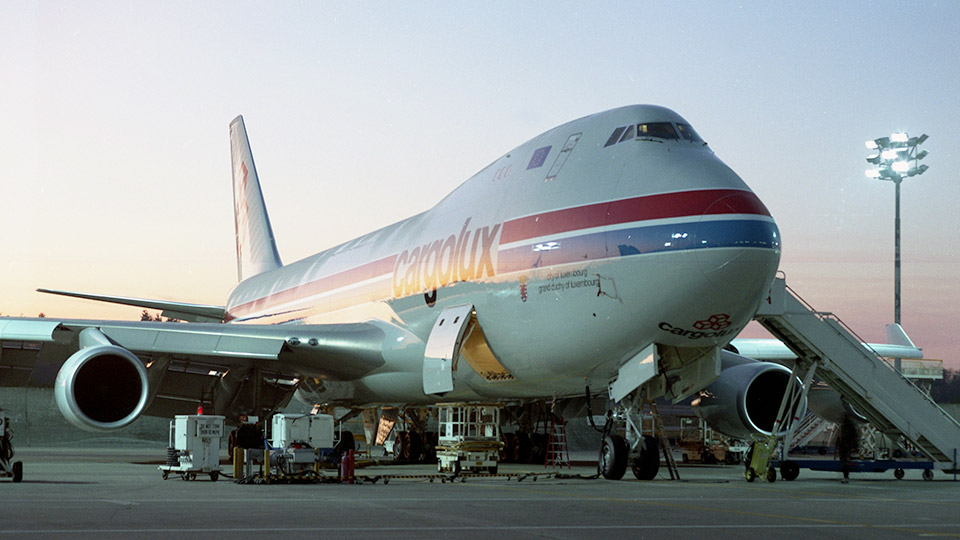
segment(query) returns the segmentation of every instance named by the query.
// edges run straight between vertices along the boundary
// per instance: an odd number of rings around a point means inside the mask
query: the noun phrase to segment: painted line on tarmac
[[[396,526],[374,527],[247,527],[225,528],[128,528],[104,529],[0,529],[0,534],[22,535],[79,534],[197,534],[224,533],[244,533],[347,532],[434,532],[535,531],[555,530],[560,531],[570,531],[583,530],[590,531],[643,530],[647,531],[660,530],[666,531],[685,530],[711,530],[716,531],[750,529],[777,530],[878,528],[917,533],[916,529],[960,528],[960,523],[940,524],[893,524],[881,527],[851,523],[764,524],[716,524],[694,525],[675,524],[653,525],[572,525],[460,526],[454,525],[429,527],[419,526],[400,527]],[[919,534],[923,536],[953,536],[960,537],[960,533],[941,533],[931,531]]]

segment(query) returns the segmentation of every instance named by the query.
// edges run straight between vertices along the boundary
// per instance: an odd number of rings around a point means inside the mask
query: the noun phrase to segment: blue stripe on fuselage
[[[565,238],[551,242],[543,241],[500,251],[498,255],[498,273],[503,273],[577,262],[645,254],[702,249],[735,247],[780,250],[780,235],[775,223],[769,220],[749,219],[706,221],[661,225],[642,226],[587,234]]]

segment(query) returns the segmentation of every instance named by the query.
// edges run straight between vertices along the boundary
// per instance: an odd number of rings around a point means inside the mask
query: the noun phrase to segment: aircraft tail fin
[[[896,323],[886,325],[886,339],[888,344],[916,348],[916,346],[909,337],[901,326]]]
[[[230,134],[232,166],[238,277],[239,282],[261,273],[282,267],[281,261],[263,197],[260,185],[242,116],[238,116],[230,124]]]

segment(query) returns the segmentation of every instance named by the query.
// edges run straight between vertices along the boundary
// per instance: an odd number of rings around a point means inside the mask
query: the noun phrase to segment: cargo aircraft
[[[61,291],[44,291],[159,310],[186,323],[0,318],[0,385],[55,385],[56,401],[65,417],[78,426],[105,431],[126,426],[142,414],[162,416],[192,413],[198,405],[231,418],[271,410],[286,403],[294,393],[307,402],[359,411],[379,407],[422,407],[443,402],[522,403],[609,399],[613,409],[600,446],[600,470],[606,478],[621,478],[629,464],[637,478],[654,478],[659,462],[655,440],[634,428],[645,399],[683,399],[718,381],[736,391],[753,392],[750,400],[733,400],[713,418],[759,432],[769,430],[791,371],[776,364],[741,361],[724,349],[765,301],[780,260],[781,236],[769,211],[742,179],[719,159],[688,121],[663,106],[637,105],[610,110],[562,124],[506,152],[424,212],[294,263],[281,263],[242,116],[230,122],[238,281],[223,307]]]

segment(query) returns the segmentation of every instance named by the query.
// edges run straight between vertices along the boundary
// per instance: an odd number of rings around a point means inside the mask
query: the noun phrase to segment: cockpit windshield
[[[668,122],[659,122],[655,123],[647,123],[637,125],[637,136],[641,138],[646,137],[652,137],[666,139],[678,139],[679,137],[672,124]]]
[[[703,139],[699,135],[689,124],[665,122],[649,122],[632,125],[618,126],[611,134],[604,145],[604,148],[631,140],[657,142],[664,142],[657,139],[676,140],[682,140],[693,143],[703,143]]]
[[[677,124],[677,128],[683,138],[691,142],[702,142],[703,140],[695,130],[688,124]]]

